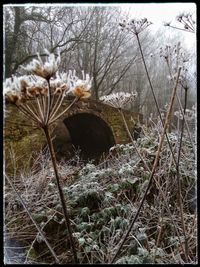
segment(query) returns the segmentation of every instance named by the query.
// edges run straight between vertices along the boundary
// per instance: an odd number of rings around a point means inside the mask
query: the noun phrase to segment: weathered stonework
[[[14,173],[14,168],[17,172],[23,169],[30,168],[30,166],[39,152],[46,144],[44,136],[41,129],[34,128],[33,124],[31,120],[27,120],[25,116],[19,112],[19,110],[15,107],[10,105],[5,108],[10,112],[5,116],[4,131],[4,148],[5,168],[8,173]],[[51,127],[54,142],[61,142],[62,146],[69,133],[63,121],[78,114],[92,114],[98,119],[103,121],[112,134],[113,136],[114,143],[126,143],[130,141],[125,128],[121,117],[117,109],[97,101],[92,100],[78,101],[67,113],[63,114],[61,118]],[[133,134],[135,125],[138,120],[142,120],[141,114],[131,113],[133,112],[124,111],[124,115],[130,130]],[[70,101],[66,100],[62,106],[62,110],[69,105]]]

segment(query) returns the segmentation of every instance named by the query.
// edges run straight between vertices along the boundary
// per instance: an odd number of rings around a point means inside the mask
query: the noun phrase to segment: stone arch
[[[113,132],[107,122],[100,116],[95,113],[88,112],[75,112],[70,114],[62,120],[56,128],[54,135],[55,137],[53,141],[58,161],[63,157],[69,157],[73,152],[73,148],[80,149],[80,154],[82,159],[86,160],[91,159],[98,161],[102,155],[107,153],[112,146],[116,144]]]
[[[108,142],[109,146],[104,146],[106,151],[110,145],[117,144],[124,144],[131,141],[124,126],[123,121],[117,109],[98,101],[92,100],[84,100],[76,103],[51,126],[51,135],[54,146],[57,153],[58,159],[66,156],[69,160],[73,154],[69,153],[73,151],[72,142],[70,133],[63,121],[69,117],[74,116],[78,113],[89,113],[94,115],[96,119],[95,122],[98,121],[98,126],[101,130],[104,129],[107,134],[106,136],[110,136],[110,141]],[[21,170],[28,169],[33,165],[33,161],[36,155],[41,152],[42,148],[46,147],[46,140],[41,130],[31,126],[27,126],[27,120],[22,113],[18,112],[17,108],[12,105],[7,105],[5,109],[10,111],[5,118],[4,136],[5,152],[5,168],[7,173],[12,175],[14,172],[18,174]],[[138,122],[142,123],[142,114],[132,112],[124,110],[124,115],[131,133],[135,134],[136,128],[136,123]],[[71,100],[66,99],[62,104],[61,111],[67,108],[71,104]],[[14,166],[10,155],[11,150],[15,158],[15,162]],[[24,158],[29,158],[32,154],[31,160],[24,161]],[[95,135],[93,131],[93,136]]]

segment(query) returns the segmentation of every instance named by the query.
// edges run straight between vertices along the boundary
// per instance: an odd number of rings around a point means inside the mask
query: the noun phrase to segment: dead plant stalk
[[[178,85],[179,78],[181,70],[181,66],[178,71],[175,85],[172,92],[170,101],[166,116],[166,117],[162,133],[160,137],[160,139],[157,152],[156,151],[156,156],[154,162],[150,176],[148,184],[143,197],[141,201],[137,211],[125,235],[123,238],[121,243],[114,256],[111,261],[111,263],[113,263],[118,255],[126,240],[136,221],[143,206],[147,194],[149,190],[154,177],[154,174],[159,161],[160,154],[162,147],[166,131],[168,129],[170,121],[172,108],[174,103],[176,93]]]
[[[142,49],[141,43],[140,40],[138,33],[136,35],[135,33],[139,47],[140,52],[142,57],[142,59],[144,66],[147,77],[150,87],[153,97],[155,103],[159,116],[163,129],[164,127],[164,123],[161,113],[158,103],[157,99],[156,98],[154,90],[149,74],[146,63]],[[172,155],[173,161],[176,167],[177,167],[177,162],[174,155],[174,152],[173,152],[171,144],[169,140],[168,135],[166,131],[164,131],[169,148]]]
[[[154,178],[154,180],[159,191],[160,192],[165,205],[165,207],[167,210],[174,227],[176,230],[177,235],[180,243],[181,244],[181,248],[184,254],[184,248],[181,241],[179,231],[177,226],[174,220],[168,204],[167,201],[166,196],[161,187],[158,181]],[[121,108],[117,109],[122,117],[123,122],[128,135],[138,155],[144,164],[144,165],[149,172],[150,173],[151,171],[149,167],[139,151],[139,150],[136,145],[134,141],[130,131],[127,123],[125,117]],[[158,236],[157,244],[158,243],[159,243],[160,236],[162,229],[162,224],[161,222],[160,232]],[[178,188],[180,188],[179,186]],[[177,97],[177,94],[176,95]]]
[[[78,261],[75,246],[73,239],[71,227],[69,216],[67,209],[65,200],[62,188],[60,184],[60,179],[59,177],[55,154],[52,141],[50,136],[48,124],[46,126],[42,128],[46,137],[47,142],[54,170],[56,181],[59,193],[59,195],[62,206],[64,216],[66,225],[67,228],[69,233],[69,237],[73,254],[75,262],[76,264]]]
[[[185,241],[186,259],[188,259],[188,241],[186,235],[186,231],[184,219],[183,207],[181,189],[181,182],[180,177],[178,174],[177,178],[178,190],[178,199],[180,208],[181,218],[182,225]],[[182,141],[184,130],[184,120],[182,121],[181,134],[180,139],[178,152],[177,167],[177,172],[179,173],[179,165],[181,154]],[[187,103],[187,89],[185,89],[185,96],[184,110],[183,112],[185,116],[185,114]]]

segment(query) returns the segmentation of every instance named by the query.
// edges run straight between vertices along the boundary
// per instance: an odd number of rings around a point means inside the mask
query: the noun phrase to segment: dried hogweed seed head
[[[39,96],[41,94],[45,87],[44,80],[39,78],[39,76],[36,80],[35,77],[31,76],[23,76],[19,77],[13,76],[11,80],[11,78],[6,79],[4,83],[4,93],[6,102],[8,102],[14,104],[19,104],[24,103],[27,99]]]
[[[75,96],[81,98],[79,99],[89,98],[91,95],[90,88],[91,90],[92,83],[92,79],[90,79],[89,74],[84,75],[84,71],[82,71],[83,79],[78,79],[74,71],[74,74],[71,73],[70,78],[70,83],[71,83],[69,92],[72,92]]]
[[[190,32],[195,33],[195,22],[192,18],[192,15],[189,13],[183,13],[179,14],[176,18],[176,20],[179,24],[172,26],[173,27],[177,29],[184,30]]]
[[[35,75],[39,76],[48,80],[53,76],[54,76],[57,71],[60,64],[61,59],[60,56],[60,52],[58,52],[58,57],[56,58],[54,54],[50,54],[48,50],[45,50],[46,54],[47,52],[48,57],[45,63],[42,62],[41,58],[38,53],[38,59],[33,59],[32,62],[25,67],[22,66],[22,68],[30,72]]]
[[[14,76],[11,77],[13,78],[10,78],[6,79],[3,85],[3,93],[5,97],[6,103],[19,104],[22,99],[22,94],[25,94],[21,92],[21,90],[24,91],[26,86],[25,82],[22,82],[21,84],[22,79],[24,79],[23,75],[20,79]]]
[[[67,90],[71,89],[70,88],[70,82],[69,75],[66,73],[59,73],[61,74],[56,73],[56,77],[54,79],[52,78],[50,79],[50,83],[51,89],[53,93],[54,94],[58,94],[63,92],[67,93]]]
[[[116,108],[125,108],[127,104],[132,103],[130,102],[134,101],[137,96],[137,93],[128,93],[120,92],[118,93],[112,94],[105,96],[103,96],[99,99],[102,101],[106,104],[110,105]]]
[[[21,92],[24,94],[26,94],[28,84],[26,80],[23,79],[20,81],[21,85]]]
[[[146,19],[148,18],[144,18],[142,19],[132,19],[128,22],[127,23],[124,19],[123,23],[119,23],[119,25],[122,29],[126,29],[128,31],[133,33],[137,35],[138,34],[148,27],[148,26],[152,24],[152,22],[150,22]]]
[[[56,95],[61,94],[63,90],[62,89],[61,87],[57,87],[54,91],[55,96]]]

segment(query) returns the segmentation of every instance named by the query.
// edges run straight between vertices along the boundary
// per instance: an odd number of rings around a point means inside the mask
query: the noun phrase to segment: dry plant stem
[[[47,111],[45,112],[46,116],[45,124],[47,125],[49,120],[50,111],[51,99],[51,92],[49,91],[51,91],[50,87],[50,83],[49,79],[47,79],[48,89],[47,105]]]
[[[180,77],[181,68],[179,68],[177,76],[176,83],[173,89],[170,102],[166,116],[165,122],[162,134],[161,134],[158,148],[154,162],[151,173],[150,175],[148,184],[143,197],[141,201],[137,211],[126,233],[122,240],[122,241],[113,258],[111,262],[112,263],[114,262],[121,249],[127,238],[129,234],[132,229],[134,224],[138,217],[141,209],[143,205],[146,198],[146,196],[149,190],[154,177],[154,174],[159,161],[160,154],[162,147],[165,135],[165,133],[169,125],[171,115],[171,111],[174,103],[175,95],[178,85],[179,75]]]
[[[193,148],[194,153],[195,155],[195,149],[194,144],[191,137],[189,128],[186,118],[185,120],[185,115],[183,109],[180,99],[177,93],[176,94],[176,98],[177,98],[181,113],[183,117],[184,123],[185,123],[188,135],[189,138]],[[172,80],[172,75],[170,67],[169,62],[170,61],[166,60],[167,66],[168,66],[169,74]]]
[[[182,114],[184,123],[185,123],[188,135],[189,138],[193,149],[194,155],[195,153],[195,149],[194,144],[191,137],[189,128],[186,118],[185,120],[185,116],[181,102],[179,97],[177,93],[176,95],[177,99],[180,107],[181,113]]]
[[[168,26],[168,27],[180,30],[192,33],[195,33],[194,29],[187,30],[179,28],[180,27],[170,26],[172,25]]]
[[[42,111],[42,106],[41,108],[40,99],[39,101],[38,96],[36,99],[38,107],[39,113],[40,111],[40,116],[42,119],[43,122],[44,120],[44,115]]]
[[[68,229],[69,236],[71,247],[74,259],[74,263],[78,263],[78,260],[74,242],[72,234],[71,226],[69,216],[67,209],[65,200],[61,185],[60,184],[60,180],[57,167],[56,159],[54,150],[51,138],[49,133],[49,129],[48,125],[42,128],[46,137],[49,150],[51,157],[51,158],[53,165],[55,175],[60,199],[62,206],[64,216],[67,229]]]
[[[158,236],[156,242],[156,247],[160,246],[159,245],[162,232],[163,228],[163,214],[161,215],[161,219],[160,226]],[[163,213],[163,208],[162,211],[161,213]]]
[[[49,125],[54,122],[58,119],[65,113],[77,102],[78,102],[79,98],[80,97],[76,97],[68,107],[57,116],[53,118],[49,121]]]
[[[163,127],[164,129],[164,124],[160,110],[158,104],[154,91],[151,81],[147,68],[145,60],[142,49],[140,41],[138,34],[137,32],[136,36],[138,43],[140,51],[142,58],[143,63],[145,68],[146,73],[149,83],[153,96],[159,116],[160,119]],[[177,163],[173,152],[172,147],[169,140],[167,133],[166,131],[165,134],[168,144],[169,147],[172,155],[175,166],[177,165]]]
[[[181,242],[180,235],[178,231],[177,226],[176,226],[172,215],[167,203],[165,195],[163,192],[163,191],[158,182],[155,178],[154,180],[155,182],[159,190],[159,191],[161,194],[167,210],[169,214],[171,220],[176,230],[178,238],[182,248],[182,249],[184,253],[184,249]],[[126,121],[122,110],[120,109],[118,109],[121,115],[127,132],[133,144],[135,149],[138,154],[138,155],[144,164],[146,168],[149,172],[151,172],[150,168],[148,166],[140,153],[135,144],[129,129]]]
[[[162,197],[171,220],[176,231],[179,241],[181,245],[182,250],[184,253],[184,248],[181,241],[180,236],[178,229],[178,228],[175,223],[172,215],[170,210],[164,193],[157,180],[155,178],[154,180],[158,188],[160,193],[161,193]],[[129,129],[126,121],[122,110],[120,109],[118,109],[122,117],[123,121],[124,124],[128,135],[133,144],[135,149],[138,154],[138,155],[144,164],[146,168],[149,172],[151,172],[150,168],[148,166],[140,153],[135,144]]]
[[[18,192],[12,182],[6,174],[5,176],[6,178],[13,190],[15,192],[19,199],[22,205],[29,216],[31,220],[37,229],[43,239],[50,251],[56,262],[57,263],[59,264],[60,262],[51,246],[44,235],[42,231],[38,225],[33,218],[26,205]]]
[[[30,101],[28,107],[29,105],[29,107],[33,112],[35,115],[36,116],[39,118],[40,118],[40,115],[39,115],[37,107],[35,105],[34,100],[32,101]]]
[[[42,104],[44,117],[45,117],[46,105],[46,96],[44,95],[42,95]]]
[[[32,248],[33,248],[33,246],[37,239],[37,234],[31,245],[27,253],[25,261],[25,265],[27,263],[29,256],[30,253]],[[43,230],[46,225],[50,222],[56,213],[56,211],[45,223],[42,227],[41,230]]]
[[[164,129],[164,125],[160,110],[156,99],[154,91],[149,75],[146,64],[143,53],[139,37],[139,36],[137,32],[136,36],[138,43],[141,54],[145,69],[150,86],[153,96],[155,102],[159,115],[160,119],[162,123]],[[180,178],[179,167],[174,155],[174,153],[173,151],[166,131],[164,131],[164,133],[166,136],[167,141],[171,152],[171,154],[173,158],[174,163],[176,167],[177,177],[178,182],[179,184]],[[185,251],[184,253],[187,261],[188,258],[187,240],[186,238],[184,228],[185,230],[184,222],[182,219],[182,225],[184,233],[185,239]],[[180,74],[180,68],[179,68],[177,76],[181,75]],[[176,84],[178,84],[178,80],[176,80],[175,88],[177,87]],[[175,96],[173,97],[177,96],[176,89],[175,92]],[[179,199],[179,203],[181,201],[180,197]],[[179,189],[179,193],[181,193],[180,191],[180,187]]]
[[[192,30],[190,31],[195,31],[194,25],[191,20],[187,20],[189,21],[186,21],[187,26],[189,26],[189,28]],[[189,25],[189,24],[190,24],[191,25]]]
[[[22,105],[19,105],[15,104],[15,105],[27,118],[32,120],[36,123],[38,123],[38,121],[34,118],[33,117],[31,113],[30,115],[30,112],[25,109]]]
[[[162,236],[163,230],[163,221],[164,211],[164,207],[163,205],[161,212],[161,221],[159,223],[159,230],[157,238],[155,247],[155,251],[153,259],[153,262],[155,262],[156,254],[156,252],[160,244],[161,234]]]
[[[55,95],[54,93],[51,100],[50,110],[51,112],[53,105],[54,107],[54,101]]]
[[[180,210],[181,216],[181,220],[183,231],[184,236],[185,240],[185,252],[186,260],[188,260],[188,239],[186,235],[186,231],[184,219],[183,205],[182,200],[181,188],[181,184],[180,175],[177,175],[178,191],[178,198]],[[180,139],[179,147],[178,151],[177,168],[177,173],[179,173],[179,165],[181,153],[182,141],[184,129],[184,120],[182,120],[181,134]],[[185,97],[184,110],[184,114],[185,116],[185,112],[187,104],[187,89],[185,89]]]
[[[36,116],[34,115],[36,114],[32,114],[34,113],[30,111],[30,108],[28,109],[26,104],[23,103],[22,105],[21,102],[18,106],[18,104],[15,104],[23,113],[29,116],[29,118],[34,118],[32,119],[36,122],[38,122],[38,120]]]
[[[30,104],[29,102],[29,105],[25,104],[23,106],[25,110],[26,108],[27,112],[31,113],[29,114],[33,114],[32,115],[38,122],[42,123],[41,119],[37,116],[37,114],[33,111],[32,110],[29,106]]]
[[[59,95],[55,103],[55,104],[52,109],[50,114],[50,118],[49,121],[51,121],[62,104],[64,97],[64,93],[63,91],[61,95],[60,93]]]

